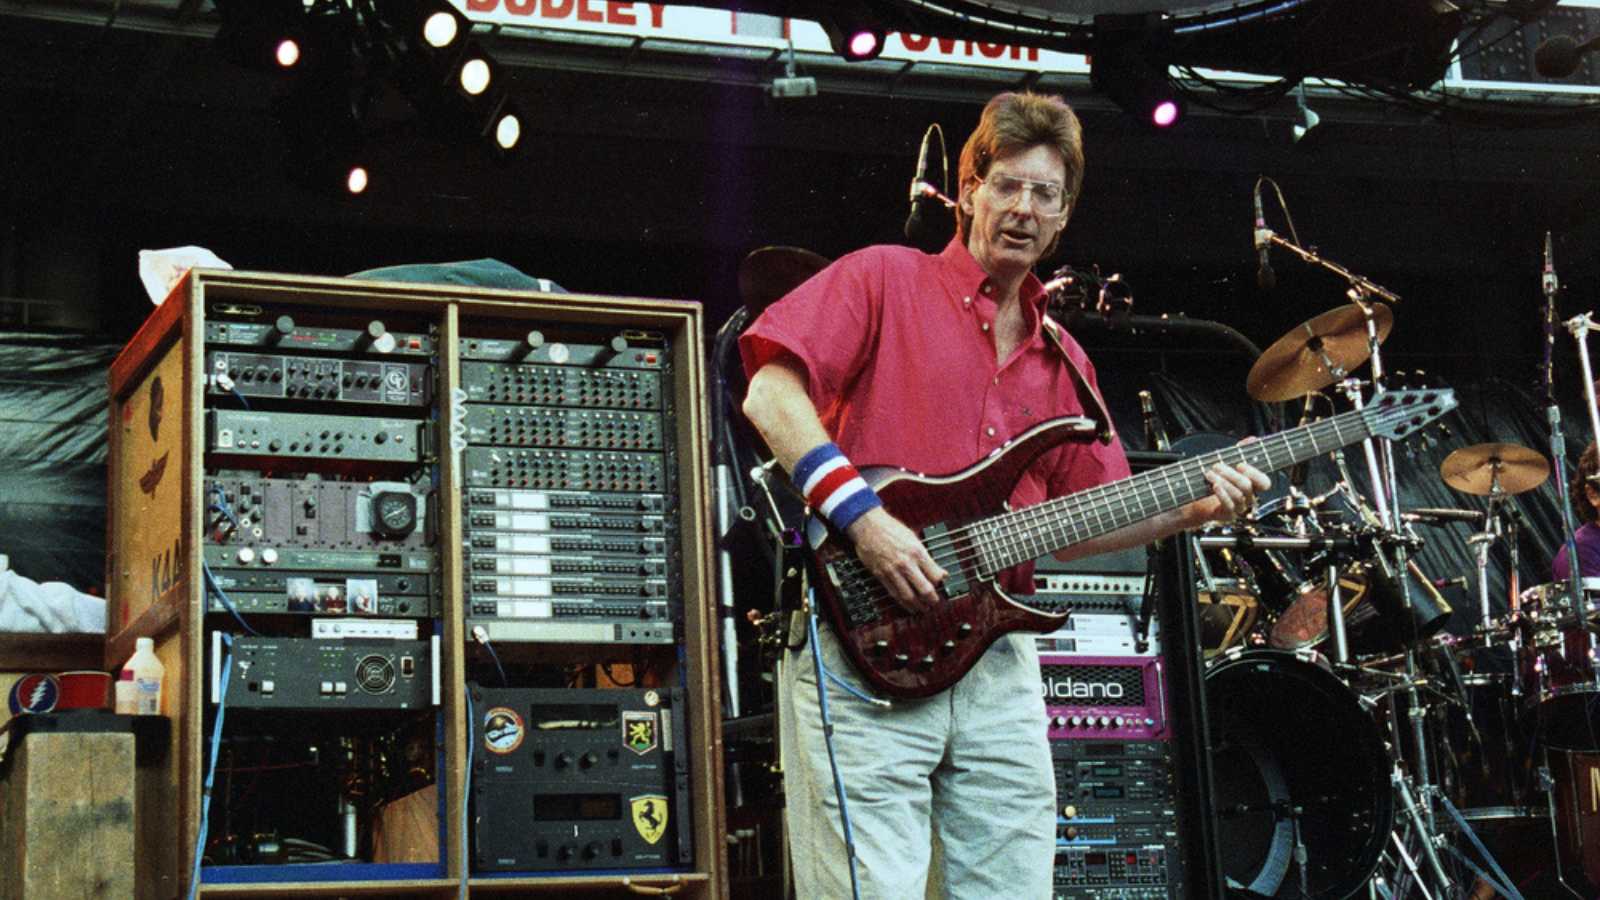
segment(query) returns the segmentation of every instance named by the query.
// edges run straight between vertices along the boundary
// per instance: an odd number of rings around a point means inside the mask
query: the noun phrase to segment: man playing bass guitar
[[[873,246],[845,256],[771,306],[740,339],[750,385],[743,409],[813,508],[847,539],[856,557],[903,609],[919,616],[938,612],[940,583],[950,575],[918,533],[886,510],[850,460],[934,474],[954,473],[985,458],[1030,427],[1060,416],[1084,416],[1099,404],[1094,370],[1077,342],[1044,319],[1046,295],[1032,268],[1055,249],[1081,186],[1084,163],[1079,119],[1058,97],[1005,93],[990,100],[960,156],[956,238],[936,256],[901,246]],[[934,836],[943,848],[939,881],[951,898],[1049,898],[1055,845],[1054,779],[1033,635],[1013,632],[995,641],[950,689],[883,708],[830,688],[833,739],[855,843],[861,897],[922,898]],[[820,717],[814,668],[803,654],[791,651],[783,662],[781,728],[789,830],[797,893],[805,899],[851,897],[850,871]],[[1056,553],[1063,560],[1133,546],[1245,512],[1270,481],[1257,467],[1244,464],[1208,469],[1209,496]],[[1014,510],[1126,477],[1130,473],[1121,445],[1111,435],[1107,441],[1061,443],[1043,453],[1018,480],[1008,502]],[[847,681],[857,678],[831,629],[822,628],[817,642],[825,665]],[[997,583],[1012,594],[1031,593],[1031,566],[1002,572]]]

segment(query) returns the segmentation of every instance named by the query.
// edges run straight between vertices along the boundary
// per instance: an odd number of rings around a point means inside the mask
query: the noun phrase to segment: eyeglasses
[[[1032,206],[1042,215],[1055,216],[1063,214],[1070,200],[1070,193],[1060,184],[1052,182],[1041,182],[991,171],[982,183],[987,186],[1000,209],[1008,210],[1017,205],[1025,193],[1032,193]]]

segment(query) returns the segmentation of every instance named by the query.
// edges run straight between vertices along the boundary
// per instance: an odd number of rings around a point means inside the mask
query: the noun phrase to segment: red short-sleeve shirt
[[[1046,296],[1038,279],[1030,274],[1020,289],[1029,337],[1003,362],[997,361],[992,335],[996,313],[989,276],[957,238],[936,256],[903,246],[874,246],[844,256],[767,309],[741,336],[740,349],[747,374],[786,354],[807,372],[809,394],[828,433],[857,466],[892,465],[927,474],[949,474],[971,465],[1026,429],[1048,418],[1085,414],[1072,373],[1040,329]],[[1044,455],[1019,482],[1010,500],[1014,509],[1125,477],[1130,471],[1119,440],[1066,444]],[[1062,331],[1064,345],[1079,369],[1098,390],[1093,367],[1076,341]]]

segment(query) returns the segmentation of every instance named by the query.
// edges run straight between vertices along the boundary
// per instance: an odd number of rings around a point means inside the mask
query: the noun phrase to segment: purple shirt
[[[1588,523],[1579,527],[1574,536],[1579,559],[1579,577],[1600,577],[1600,525]],[[1567,580],[1570,573],[1567,555],[1567,546],[1564,541],[1552,566],[1552,579],[1559,582]]]

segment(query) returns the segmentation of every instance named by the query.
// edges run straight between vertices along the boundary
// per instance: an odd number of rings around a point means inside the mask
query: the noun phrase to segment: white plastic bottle
[[[137,686],[131,669],[125,669],[119,672],[118,679],[115,683],[115,713],[121,715],[137,715]]]
[[[136,650],[123,667],[119,680],[131,679],[134,685],[134,708],[132,712],[137,715],[160,715],[162,708],[162,688],[164,677],[164,666],[154,653],[153,638],[141,637],[136,639]]]

